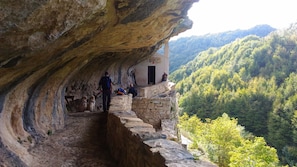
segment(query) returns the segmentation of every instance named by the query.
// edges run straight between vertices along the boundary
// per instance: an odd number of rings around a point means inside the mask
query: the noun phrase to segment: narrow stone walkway
[[[106,114],[102,113],[73,113],[68,115],[65,125],[66,125],[64,129],[56,132],[43,141],[38,144],[31,149],[30,148],[30,152],[34,157],[35,161],[32,167],[100,167],[116,167],[114,160],[111,157],[108,148],[106,138]]]

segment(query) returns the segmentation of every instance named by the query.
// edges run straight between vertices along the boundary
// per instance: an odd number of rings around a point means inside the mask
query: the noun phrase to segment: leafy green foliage
[[[286,30],[278,31],[272,33],[264,38],[256,36],[249,36],[235,41],[218,49],[211,48],[206,51],[199,53],[195,59],[170,75],[169,79],[177,83],[176,88],[180,94],[179,105],[181,107],[182,113],[186,113],[190,116],[197,115],[203,122],[207,122],[208,118],[213,120],[225,113],[237,119],[239,124],[245,127],[248,132],[252,132],[254,135],[264,137],[269,144],[277,149],[282,162],[285,164],[297,164],[296,149],[297,151],[297,45],[297,24],[292,24],[292,26]]]
[[[245,140],[240,147],[237,148],[233,151],[229,152],[230,156],[230,162],[229,166],[232,167],[274,167],[278,166],[279,161],[276,153],[276,149],[273,148],[268,146],[267,145],[263,137],[256,137],[252,140]]]
[[[207,153],[209,159],[213,162],[217,164],[221,167],[225,167],[229,166],[233,167],[252,166],[254,167],[257,166],[261,167],[272,166],[274,167],[278,165],[279,160],[275,149],[266,145],[264,138],[260,137],[254,137],[250,135],[246,135],[247,133],[245,132],[243,127],[239,126],[236,119],[230,117],[225,113],[221,116],[214,120],[207,119],[204,124],[196,115],[190,117],[186,114],[180,117],[180,122],[179,127],[184,130],[190,133],[190,137],[194,142],[192,147],[201,149]]]

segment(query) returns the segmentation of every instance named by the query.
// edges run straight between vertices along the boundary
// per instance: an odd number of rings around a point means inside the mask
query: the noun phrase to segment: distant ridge
[[[239,38],[242,38],[249,35],[255,35],[261,37],[267,36],[270,33],[276,30],[276,29],[268,25],[258,25],[254,27],[246,30],[225,31],[225,32],[212,34],[208,34],[200,36],[183,37],[169,42],[169,55],[170,59],[169,61],[170,65],[169,69],[170,73],[176,70],[181,66],[187,63],[192,60],[197,56],[199,52],[206,50],[211,47],[220,47],[225,45]],[[163,53],[163,49],[161,49],[157,52]]]

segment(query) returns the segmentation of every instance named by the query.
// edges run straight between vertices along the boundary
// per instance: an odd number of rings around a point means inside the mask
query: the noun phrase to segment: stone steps
[[[106,124],[107,118],[106,114],[99,112],[93,113],[74,113],[70,114],[66,120],[66,125],[64,129],[56,132],[29,150],[32,155],[34,155],[34,162],[29,166],[36,167],[44,166],[49,167],[90,167],[94,166],[99,167],[116,167],[115,163],[111,156],[108,148],[108,144],[106,140]]]

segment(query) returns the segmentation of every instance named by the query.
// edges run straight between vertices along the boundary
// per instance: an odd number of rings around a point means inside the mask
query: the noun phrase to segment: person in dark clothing
[[[130,84],[129,91],[128,89],[128,94],[132,94],[132,98],[133,97],[137,96],[137,92],[134,87],[133,84]]]
[[[163,72],[165,73],[162,75],[162,82],[167,81],[167,73]]]
[[[105,72],[105,75],[100,79],[99,84],[99,89],[103,90],[102,91],[103,108],[104,113],[105,112],[108,112],[109,110],[111,98],[112,87],[111,80],[109,77],[109,76],[108,72]]]

